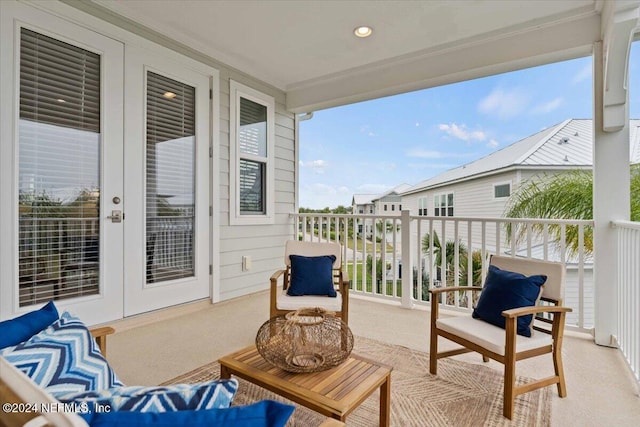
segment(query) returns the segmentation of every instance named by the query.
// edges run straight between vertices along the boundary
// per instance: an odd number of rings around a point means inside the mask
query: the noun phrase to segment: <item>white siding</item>
[[[269,278],[273,272],[284,265],[284,242],[293,235],[293,223],[288,214],[295,211],[295,172],[294,115],[285,109],[285,94],[240,74],[223,68],[220,73],[221,77],[220,85],[221,93],[220,145],[218,166],[220,188],[218,201],[214,205],[214,209],[220,209],[220,224],[219,235],[212,238],[219,238],[220,256],[219,264],[220,272],[219,294],[221,301],[269,288]],[[234,80],[274,97],[276,102],[275,117],[275,223],[271,225],[229,225],[230,182],[229,169],[230,154],[229,125],[229,79]],[[250,256],[252,260],[252,268],[248,271],[242,271],[242,256]]]

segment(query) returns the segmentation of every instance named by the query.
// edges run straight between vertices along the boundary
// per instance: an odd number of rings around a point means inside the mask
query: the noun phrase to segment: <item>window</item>
[[[22,27],[20,33],[19,136],[18,144],[19,158],[18,176],[19,234],[18,246],[19,266],[19,306],[23,306],[99,293],[100,165],[101,142],[101,56],[94,53]]]
[[[434,196],[434,216],[454,216],[453,199],[453,193],[442,193]]]
[[[146,283],[154,283],[194,276],[194,232],[196,195],[195,190],[195,155],[196,149],[195,88],[158,74],[147,71],[146,123]]]
[[[428,214],[428,203],[427,205],[428,198],[426,197],[422,197],[418,199],[418,215],[421,216],[427,216]]]
[[[387,211],[388,206],[386,205],[388,204],[384,204],[383,209],[385,211]]]
[[[510,183],[507,183],[503,184],[494,184],[494,198],[505,198],[510,196]]]
[[[231,147],[231,213],[230,224],[262,224],[273,223],[274,195],[274,99],[269,96],[234,81],[230,81]]]
[[[395,206],[393,203],[391,206],[391,210],[394,211],[395,211]]]

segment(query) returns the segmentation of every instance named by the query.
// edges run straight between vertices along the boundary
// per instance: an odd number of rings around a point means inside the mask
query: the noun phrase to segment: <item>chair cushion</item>
[[[505,330],[478,319],[475,319],[468,315],[445,318],[439,318],[436,322],[436,326],[442,330],[465,339],[493,352],[501,355],[505,355]],[[537,331],[535,331],[531,337],[525,337],[520,335],[516,335],[516,352],[519,352],[541,347],[552,344],[552,338],[549,334]]]
[[[38,333],[57,320],[60,316],[52,300],[38,310],[32,311],[10,320],[0,322],[0,349],[13,346],[25,341],[34,335]]]
[[[198,410],[190,410],[160,413],[154,412],[117,411],[111,412],[92,412],[80,415],[93,427],[134,427],[145,426],[164,427],[187,426],[218,426],[241,427],[284,427],[294,410],[294,406],[270,400],[264,400],[253,404],[220,409]]]
[[[333,264],[336,259],[335,255],[328,255],[309,257],[298,255],[290,255],[291,265],[291,278],[287,293],[291,296],[317,295],[321,296],[336,297],[336,292],[333,281]]]
[[[234,379],[225,379],[193,384],[180,384],[154,387],[140,386],[131,386],[97,390],[78,393],[71,393],[57,396],[61,402],[87,403],[90,409],[98,406],[108,408],[112,411],[129,411],[162,412],[184,410],[197,410],[229,407],[238,388],[238,381]]]
[[[472,314],[474,318],[479,318],[501,328],[505,328],[505,319],[502,315],[503,311],[511,309],[536,305],[542,291],[542,286],[548,276],[542,275],[525,276],[519,273],[500,269],[494,265],[490,265],[487,277],[478,302]],[[528,315],[517,318],[517,333],[528,337],[532,336],[532,329],[533,315]]]
[[[42,331],[26,341],[15,346],[0,350],[0,354],[9,362],[21,370],[37,384],[56,397],[61,394],[116,387],[123,385],[102,355],[96,342],[87,328],[79,319],[64,311],[59,319]]]
[[[330,311],[334,311],[338,312],[342,311],[342,295],[338,292],[336,298],[329,298],[325,296],[290,296],[285,292],[278,292],[276,304],[277,309],[282,310],[295,310],[307,307],[321,307]]]

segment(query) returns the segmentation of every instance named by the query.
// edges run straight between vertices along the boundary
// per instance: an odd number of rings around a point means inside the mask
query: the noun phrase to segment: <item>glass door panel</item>
[[[157,283],[194,276],[195,164],[195,88],[164,76],[149,71],[147,73],[146,166],[146,284]]]
[[[98,294],[100,289],[100,157],[101,149],[100,78],[101,60],[100,55],[21,27],[20,36],[20,64],[18,201],[19,223],[18,247],[19,263],[19,307],[27,306],[48,301]]]

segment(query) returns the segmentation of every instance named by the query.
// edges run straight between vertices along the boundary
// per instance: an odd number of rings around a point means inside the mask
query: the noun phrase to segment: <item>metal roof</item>
[[[592,140],[593,128],[591,119],[569,119],[514,143],[477,160],[449,170],[421,182],[406,190],[403,194],[409,194],[445,184],[466,180],[479,175],[498,173],[510,168],[588,168],[592,166]],[[640,120],[630,120],[630,155],[631,163],[640,163]]]

